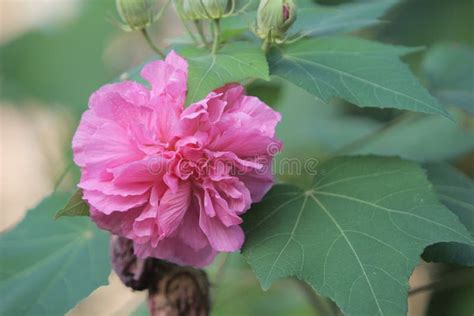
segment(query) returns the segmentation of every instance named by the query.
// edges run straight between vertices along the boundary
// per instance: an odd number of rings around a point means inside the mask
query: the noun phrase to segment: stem
[[[471,273],[471,269],[468,268],[449,273],[448,273],[440,279],[424,285],[414,288],[410,289],[408,295],[410,296],[419,294],[424,292],[431,291],[446,291],[451,290],[472,284],[474,280],[474,278]]]
[[[408,113],[400,115],[391,121],[379,128],[369,134],[362,137],[350,143],[335,151],[331,156],[336,156],[350,153],[355,150],[369,142],[377,138],[384,133],[397,126],[401,123],[407,121],[416,117],[420,119],[420,116],[416,116],[416,114],[411,113]]]
[[[272,41],[272,37],[271,30],[270,30],[265,38],[264,42],[262,44],[261,49],[265,52],[263,53],[267,54],[270,48]]]
[[[264,52],[266,54],[268,53],[270,46],[270,42],[268,37],[267,37],[262,44],[261,48]]]
[[[220,28],[220,21],[219,19],[215,19],[213,20],[214,30],[213,43],[212,50],[212,54],[215,54],[217,51],[219,46],[221,29]]]
[[[186,30],[186,31],[193,41],[194,43],[199,44],[199,40],[198,39],[195,35],[191,30],[187,22],[182,19],[181,18],[182,23]],[[201,44],[205,45],[207,44],[203,43]]]
[[[194,20],[194,23],[197,30],[200,38],[204,45],[208,48],[210,48],[209,45],[209,44],[203,30],[201,22],[198,20]]]
[[[151,39],[147,30],[148,29],[143,29],[141,30],[144,37],[150,47],[153,50],[162,58],[165,58],[165,54],[155,45]]]
[[[181,7],[180,9],[177,3],[178,2],[174,2],[175,7],[177,14],[179,17],[181,22],[185,29],[187,33],[191,38],[195,44],[199,44],[199,41],[195,35],[191,30],[187,22],[181,13]]]
[[[216,284],[216,288],[218,288],[218,284],[220,283],[224,276],[227,264],[226,264],[228,260],[229,256],[229,253],[223,253],[222,255],[223,257],[220,262],[215,275],[214,282]]]
[[[55,181],[53,189],[53,192],[56,192],[59,187],[65,178],[72,166],[72,163],[68,163],[68,164],[64,170],[60,175],[56,181]]]

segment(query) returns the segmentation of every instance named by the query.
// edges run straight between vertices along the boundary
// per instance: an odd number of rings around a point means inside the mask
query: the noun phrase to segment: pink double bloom
[[[74,161],[81,169],[82,174],[79,186],[83,191],[84,199],[91,205],[91,216],[98,226],[113,233],[133,240],[136,254],[141,257],[154,257],[180,264],[201,267],[210,263],[218,252],[230,252],[240,249],[244,241],[241,215],[250,208],[251,203],[260,201],[273,184],[271,169],[272,155],[282,145],[275,137],[275,127],[282,117],[257,98],[245,95],[243,87],[237,84],[229,84],[210,93],[202,100],[184,109],[187,88],[188,66],[185,60],[172,51],[164,60],[146,64],[140,75],[150,83],[151,89],[132,81],[126,81],[103,86],[91,96],[88,110],[84,113],[73,140]]]

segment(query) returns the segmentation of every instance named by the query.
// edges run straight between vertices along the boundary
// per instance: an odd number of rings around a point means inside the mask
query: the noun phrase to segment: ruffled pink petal
[[[168,160],[161,156],[156,155],[154,156],[149,156],[141,160],[128,163],[112,169],[107,170],[112,173],[114,177],[114,184],[123,186],[135,184],[149,184],[156,181],[158,177],[163,175],[167,170]]]
[[[139,207],[130,209],[126,212],[114,212],[108,215],[98,211],[98,210],[91,206],[90,211],[91,217],[96,224],[99,228],[107,230],[114,234],[126,237],[133,240],[136,236],[133,232],[133,224],[136,218],[142,211],[143,207]]]
[[[157,134],[160,141],[166,145],[173,139],[174,134],[182,108],[180,107],[176,107],[176,101],[166,96],[161,97],[157,97],[152,100],[152,104],[156,104],[155,114],[156,112],[157,126]]]
[[[195,250],[199,250],[210,246],[206,235],[202,231],[199,226],[200,202],[198,197],[194,193],[189,207],[188,211],[181,222],[177,231],[175,235],[179,238],[189,246]]]
[[[166,191],[160,201],[158,212],[158,220],[161,231],[165,236],[171,235],[179,226],[190,206],[191,198],[191,182],[180,182],[176,191],[176,193],[170,190]]]
[[[106,122],[92,130],[86,135],[82,130],[79,139],[75,138],[73,142],[73,150],[75,162],[80,166],[84,167],[88,165],[100,164],[103,169],[115,167],[125,163],[143,158],[143,153],[140,152],[129,138],[127,131],[111,121]]]
[[[183,106],[186,96],[187,86],[186,86],[188,71],[187,62],[173,51],[172,50],[164,61],[159,60],[145,65],[141,72],[141,76],[149,82],[151,83],[152,89],[151,93],[153,97],[164,95],[168,95],[172,97],[175,102],[175,107],[180,108]]]
[[[209,246],[196,250],[186,244],[179,238],[175,237],[172,237],[161,240],[156,247],[152,247],[148,244],[134,244],[134,250],[136,255],[142,258],[153,257],[169,261],[180,265],[191,266],[198,268],[204,267],[210,264],[214,259],[217,253],[214,249]]]
[[[246,212],[250,207],[252,201],[251,194],[249,190],[245,185],[239,178],[234,177],[232,178],[223,180],[216,183],[215,186],[221,197],[223,197],[227,204],[230,214],[240,220],[238,216]],[[237,220],[233,219],[232,224],[236,224]],[[227,223],[221,218],[221,219],[225,225]]]
[[[206,98],[191,105],[182,112],[180,116],[180,120],[178,126],[179,136],[184,137],[201,133],[207,134],[207,133],[220,118],[224,110],[226,103],[220,99],[221,95],[213,93],[210,93]]]
[[[79,184],[78,183],[78,187],[84,190],[93,191],[99,191],[106,195],[114,195],[123,196],[136,195],[140,195],[144,194],[151,189],[152,184],[146,183],[136,183],[129,185],[122,186],[114,184],[113,181],[101,181],[94,177],[89,178],[83,175]]]
[[[90,137],[95,134],[97,130],[104,122],[102,119],[98,118],[91,111],[87,111],[83,113],[79,126],[77,130],[73,137],[72,141],[72,145],[74,156],[74,161],[79,167],[84,167],[86,162],[87,156],[84,152],[87,148],[90,141]]]
[[[134,240],[137,243],[144,244],[149,243],[152,247],[156,247],[161,235],[162,235],[159,227],[157,218],[158,214],[158,208],[150,204],[145,206],[140,214],[135,220],[133,224],[133,232],[136,237]]]
[[[215,217],[210,217],[201,209],[201,214],[199,219],[199,223],[202,230],[206,235],[212,248],[217,251],[230,252],[235,251],[240,249],[244,241],[244,234],[242,228],[238,225],[227,227],[223,224],[219,218]]]
[[[250,207],[250,195],[248,192],[238,180],[236,178],[218,182],[208,182],[202,185],[202,188],[204,196],[204,200],[202,210],[202,214],[204,213],[210,217],[215,217],[217,214],[217,218],[227,227],[242,224],[242,219],[236,214],[242,214]],[[241,184],[239,187],[244,192],[235,193],[237,192],[228,192],[237,184],[236,181]],[[234,198],[230,195],[234,193]],[[227,188],[229,191],[225,191]]]
[[[149,198],[149,194],[123,196],[117,195],[107,195],[99,191],[89,190],[83,190],[83,195],[85,201],[89,202],[87,203],[98,210],[98,211],[108,215],[113,212],[117,212],[127,211],[132,208],[145,204]]]
[[[228,126],[223,133],[213,139],[212,143],[209,144],[208,148],[215,151],[226,152],[232,152],[241,158],[248,157],[253,157],[261,155],[267,155],[269,151],[278,151],[282,144],[274,139],[274,138],[264,135],[259,131],[255,129],[245,129],[238,126]]]
[[[274,182],[274,177],[272,171],[272,161],[271,157],[264,157],[258,161],[262,164],[262,168],[258,169],[251,170],[243,174],[239,175],[239,178],[250,192],[252,203],[260,202],[264,196],[271,188]]]
[[[89,100],[89,108],[93,110],[98,116],[109,119],[127,122],[127,120],[123,120],[125,117],[121,114],[120,107],[124,111],[135,113],[140,113],[133,110],[137,110],[141,107],[148,107],[149,99],[150,98],[149,91],[141,84],[131,81],[122,81],[122,82],[107,84],[103,86],[98,90],[92,94]]]
[[[226,110],[220,123],[225,125],[236,121],[243,127],[254,129],[255,128],[259,129],[262,134],[274,138],[276,126],[281,119],[281,115],[272,109],[267,105],[255,97],[244,95],[244,88],[238,84],[228,84],[214,92],[222,94],[221,99],[227,103]]]
[[[213,93],[217,94],[222,95],[222,99],[229,104],[228,109],[229,111],[238,110],[240,105],[239,102],[238,102],[245,93],[245,90],[243,86],[237,83],[229,83],[219,88],[214,90]]]

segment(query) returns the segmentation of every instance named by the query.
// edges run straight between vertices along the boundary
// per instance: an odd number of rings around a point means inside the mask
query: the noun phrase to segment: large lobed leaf
[[[365,2],[344,4],[337,6],[327,6],[311,4],[298,9],[298,16],[295,24],[291,27],[290,32],[305,36],[317,36],[350,32],[379,23],[382,16],[392,7],[400,1],[397,0],[374,0]]]
[[[447,164],[441,163],[430,163],[425,166],[428,173],[428,177],[433,184],[436,191],[441,202],[455,214],[456,214],[471,234],[474,237],[474,181],[468,178],[453,167]],[[428,261],[441,262],[447,262],[461,265],[474,266],[474,245],[455,243],[450,243],[441,243],[428,247],[424,253],[423,258]]]
[[[190,47],[178,50],[180,54],[187,58],[189,65],[188,92],[187,103],[189,104],[200,100],[207,95],[210,91],[230,82],[238,82],[250,78],[256,78],[269,80],[268,64],[263,53],[258,46],[244,42],[235,42],[224,46],[216,55],[210,54],[207,50]]]
[[[71,194],[55,193],[28,212],[25,219],[16,227],[0,236],[0,291],[2,295],[0,302],[0,314],[5,316],[16,315],[63,315],[99,286],[106,284],[110,269],[108,254],[108,236],[105,232],[98,230],[94,224],[87,218],[63,218],[55,222],[53,218],[54,212],[65,204]]]
[[[448,113],[443,106],[424,89],[405,64],[400,61],[399,56],[413,51],[413,49],[388,45],[350,37],[328,37],[313,39],[305,39],[280,49],[274,49],[269,56],[271,74],[282,78],[295,84],[311,93],[325,102],[329,101],[334,97],[339,97],[362,107],[394,108],[418,112],[442,114],[449,117]]]
[[[394,158],[382,158],[372,156],[337,158],[323,164],[312,188],[306,191],[287,185],[277,185],[267,195],[262,202],[254,206],[245,217],[246,242],[242,251],[254,270],[263,288],[269,288],[272,283],[282,277],[295,276],[307,282],[322,295],[331,297],[347,315],[401,315],[407,312],[406,298],[408,289],[408,278],[419,261],[419,257],[425,247],[436,242],[451,241],[473,244],[472,238],[456,217],[438,202],[422,169],[413,163]]]

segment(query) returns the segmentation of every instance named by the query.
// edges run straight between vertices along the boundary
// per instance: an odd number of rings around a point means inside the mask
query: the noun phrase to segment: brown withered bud
[[[209,283],[207,275],[204,271],[188,267],[183,267],[161,260],[153,258],[142,259],[135,256],[133,249],[133,241],[127,239],[123,237],[112,236],[110,246],[110,255],[113,269],[125,285],[135,290],[143,290],[148,289],[149,293],[148,303],[150,316],[205,316],[209,315],[210,306],[209,297]]]
[[[123,237],[113,236],[112,235],[110,245],[110,255],[112,267],[113,269],[120,279],[126,286],[139,291],[147,289],[153,283],[155,278],[154,274],[155,272],[153,260],[137,258],[134,253],[133,246],[133,241],[130,240]]]
[[[167,272],[153,287],[149,289],[149,298],[148,300],[150,315],[155,316],[204,316],[209,315],[210,306],[209,297],[209,284],[206,273],[200,270],[189,268],[176,266]]]

